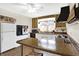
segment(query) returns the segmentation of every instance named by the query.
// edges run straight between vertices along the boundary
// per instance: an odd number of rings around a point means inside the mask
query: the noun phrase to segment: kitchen
[[[44,44],[42,45],[47,44],[49,44],[50,41],[51,44],[55,44],[51,47],[50,45],[48,48],[48,45],[46,46],[42,46],[45,47],[46,49],[49,48],[50,51],[50,48],[49,47],[58,48],[57,53],[56,51],[53,51],[53,53],[55,53],[57,55],[79,55],[77,51],[78,51],[78,44],[76,43],[79,43],[78,37],[79,34],[78,33],[78,25],[79,27],[78,19],[76,21],[74,18],[74,21],[71,21],[71,19],[73,20],[74,15],[75,17],[74,11],[74,4],[69,4],[71,5],[67,4],[59,4],[57,5],[61,5],[59,7],[57,6],[60,10],[58,11],[61,13],[57,14],[53,14],[52,16],[50,11],[50,15],[48,15],[44,16],[44,15],[36,17],[31,17],[31,18],[21,15],[17,14],[19,13],[16,14],[10,11],[9,9],[5,8],[4,7],[8,7],[10,8],[15,5],[11,4],[13,5],[10,4],[12,6],[6,6],[9,5],[9,4],[5,5],[7,4],[1,4],[0,7],[3,8],[1,12],[0,10],[1,15],[5,15],[4,18],[5,20],[9,16],[12,17],[17,20],[14,21],[14,28],[15,26],[14,30],[11,31],[15,32],[14,35],[15,37],[12,36],[11,38],[9,38],[9,40],[5,40],[5,42],[3,48],[1,46],[2,51],[3,49],[4,51],[3,55],[5,56],[6,55],[10,55],[12,54],[7,54],[7,52],[5,53],[6,50],[10,50],[6,47],[10,44],[12,43],[14,44],[10,46],[12,47],[9,46],[10,49],[14,50],[18,47],[21,46],[15,42],[17,42],[17,41],[28,38],[32,37],[33,38],[37,38],[41,43],[41,45],[44,41]],[[22,32],[19,32],[18,33],[18,35],[16,35],[16,31],[17,31],[20,31],[18,30],[16,30],[17,26],[22,27],[20,28]],[[25,32],[22,31],[24,29],[22,29],[24,27],[24,28],[28,28],[28,30],[26,29],[28,31],[27,33]],[[48,7],[53,5],[49,3],[50,4],[44,4],[44,7],[48,6]],[[7,20],[2,21],[1,19],[2,22],[7,22],[7,21]],[[13,26],[12,26],[7,29],[13,28]],[[6,37],[6,39],[8,34],[5,35],[5,34],[4,34]],[[69,10],[69,5],[71,9],[70,8],[70,13]],[[10,42],[10,39],[12,38],[13,37],[13,38]],[[66,20],[61,20],[64,18]],[[59,38],[57,39],[55,41],[55,38]],[[56,47],[59,46],[60,47],[62,48],[60,48]],[[52,4],[55,6],[56,4]],[[77,7],[76,10],[78,10]],[[18,11],[18,10],[19,9],[15,10]],[[7,28],[6,25],[5,28]],[[69,48],[73,47],[72,48],[72,49]],[[29,50],[28,48],[27,52]],[[14,4],[17,5],[19,4]],[[50,10],[49,7],[48,9]],[[44,10],[43,11],[45,14]],[[71,27],[72,29],[69,28]],[[77,35],[75,36],[76,33]],[[10,43],[5,43],[8,42]],[[59,42],[61,43],[57,43],[58,42]],[[63,48],[65,47],[66,49]],[[1,7],[2,5],[3,7]],[[13,8],[15,8],[14,6]],[[75,13],[77,13],[76,11]],[[75,15],[77,16],[77,14]],[[33,16],[32,14],[31,16]],[[72,16],[73,14],[73,18]],[[8,21],[8,22],[10,21],[10,20]],[[75,26],[76,24],[76,28]],[[11,35],[13,35],[12,33]],[[43,50],[45,50],[44,48]],[[23,14],[23,11],[22,12]],[[77,18],[79,17],[76,17]],[[8,45],[5,45],[6,44]],[[67,52],[64,52],[65,51]],[[72,52],[73,51],[75,52]],[[15,54],[16,56],[16,53]],[[57,46],[56,45],[57,44]]]

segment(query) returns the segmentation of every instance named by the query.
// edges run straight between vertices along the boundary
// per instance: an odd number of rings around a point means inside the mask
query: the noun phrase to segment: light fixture
[[[26,6],[27,11],[31,13],[34,12],[38,11],[42,6],[40,3],[20,3],[23,4],[25,6]]]
[[[34,12],[38,11],[41,7],[41,4],[37,4],[36,2],[36,4],[30,3],[28,3],[28,7],[27,11],[30,12]]]

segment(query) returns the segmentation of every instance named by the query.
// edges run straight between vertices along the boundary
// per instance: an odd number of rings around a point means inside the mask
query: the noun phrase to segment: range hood
[[[68,6],[64,6],[66,7],[62,7],[61,10],[60,14],[56,22],[67,22],[68,16],[69,18],[70,11],[70,7]]]

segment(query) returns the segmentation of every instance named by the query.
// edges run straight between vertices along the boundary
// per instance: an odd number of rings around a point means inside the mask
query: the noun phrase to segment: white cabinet
[[[16,28],[16,25],[15,24],[5,23],[1,23],[1,32],[15,32]]]
[[[15,24],[4,23],[0,23],[0,30],[1,28],[0,33],[0,37],[1,43],[0,41],[1,47],[1,52],[3,52],[13,48],[16,47],[17,43],[16,45],[16,28]]]
[[[4,52],[8,50],[16,47],[20,45],[15,42],[18,40],[20,40],[31,36],[28,34],[29,35],[16,36],[16,24],[6,23],[0,23],[0,42],[1,46],[0,49],[1,47],[1,52]]]
[[[16,42],[15,38],[14,34],[15,36],[15,32],[11,33],[13,32],[8,32],[10,33],[3,33],[1,34],[2,38],[1,43],[1,52],[3,52],[12,48],[16,46]],[[4,37],[3,38],[3,36],[4,36]]]

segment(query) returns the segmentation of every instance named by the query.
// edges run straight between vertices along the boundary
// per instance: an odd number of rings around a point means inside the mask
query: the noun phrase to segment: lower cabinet
[[[1,36],[1,52],[4,52],[15,47],[16,47],[17,43],[16,42],[16,36],[14,36],[15,34],[15,32],[9,32],[7,33],[2,33]]]
[[[30,33],[30,37],[35,38],[35,36],[36,38],[35,33]]]

